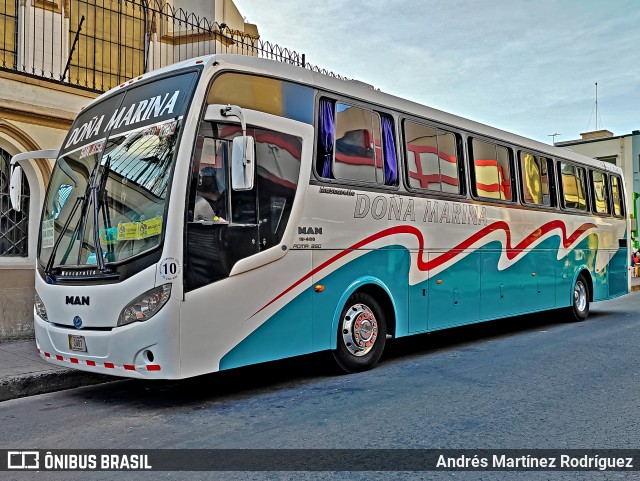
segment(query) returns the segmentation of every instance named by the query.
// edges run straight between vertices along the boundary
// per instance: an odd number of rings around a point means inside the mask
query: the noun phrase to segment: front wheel
[[[341,369],[348,373],[361,372],[373,368],[380,359],[385,346],[387,330],[383,311],[378,302],[370,295],[366,293],[355,293],[348,300],[341,314],[337,331],[337,347],[332,353],[336,362]]]
[[[575,321],[582,321],[586,319],[589,313],[590,304],[589,303],[589,288],[584,275],[580,274],[578,277],[574,286],[572,307],[569,308],[572,320]]]

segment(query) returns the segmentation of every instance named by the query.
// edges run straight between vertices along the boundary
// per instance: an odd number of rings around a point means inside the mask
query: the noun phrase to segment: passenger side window
[[[606,180],[606,176],[604,173],[597,171],[592,171],[592,183],[591,183],[593,194],[594,213],[605,214],[610,214],[609,205],[609,200],[608,189]]]
[[[527,152],[521,150],[520,155],[520,170],[522,178],[522,194],[524,203],[537,205],[552,206],[554,203],[550,193],[550,180],[549,175],[550,171],[549,167],[550,159]]]
[[[298,137],[275,131],[256,129],[254,133],[256,149],[256,177],[259,213],[260,250],[265,250],[278,244],[282,238],[290,216],[297,187],[300,172],[302,149],[302,140]]]
[[[611,189],[613,204],[613,214],[620,217],[624,215],[624,208],[623,201],[621,193],[622,191],[621,182],[619,177],[615,175],[610,175],[611,183]]]
[[[585,168],[562,162],[560,165],[561,170],[563,197],[563,206],[566,208],[587,211]]]
[[[513,201],[512,194],[513,187],[512,182],[512,170],[509,149],[493,143],[472,139],[471,144],[471,156],[475,181],[472,184],[473,192],[477,197]]]
[[[458,140],[456,135],[438,128],[419,124],[409,121],[404,121],[404,134],[407,163],[407,180],[410,187],[417,189],[422,189],[452,193],[461,193],[458,177]]]
[[[397,158],[393,125],[391,117],[366,109],[327,99],[321,99],[319,107],[318,130],[318,150],[317,171],[322,177],[366,182],[384,185],[397,185]]]
[[[200,152],[199,159],[196,159],[197,176],[196,187],[196,194],[192,216],[189,220],[197,222],[228,222],[227,171],[228,145],[226,141],[205,137],[198,137],[195,151]]]

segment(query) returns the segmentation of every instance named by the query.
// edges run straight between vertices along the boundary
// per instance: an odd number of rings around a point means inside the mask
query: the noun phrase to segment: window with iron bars
[[[145,1],[137,0],[132,1],[122,0],[72,0],[70,4],[69,39],[71,49],[76,42],[70,65],[70,83],[102,91],[117,85],[127,79],[135,77],[144,73],[148,41],[146,29],[148,7]]]
[[[5,151],[0,148],[0,256],[15,257],[27,257],[28,253],[29,205],[29,196],[30,192],[26,177],[23,172],[21,199],[21,211],[17,212],[11,208],[9,189],[11,173],[10,168],[10,162],[11,156]]]
[[[17,47],[18,19],[17,15],[18,9],[18,0],[0,0],[0,68],[4,68],[15,69],[17,65],[16,58],[17,58],[16,51]]]

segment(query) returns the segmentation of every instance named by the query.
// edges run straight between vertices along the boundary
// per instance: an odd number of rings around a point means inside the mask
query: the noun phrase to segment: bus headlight
[[[132,301],[121,311],[117,325],[121,326],[129,324],[133,322],[149,320],[152,317],[163,307],[170,298],[171,288],[171,284],[166,284],[157,287],[146,292]]]
[[[34,301],[36,313],[45,321],[48,322],[48,318],[45,306],[43,302],[37,293],[35,293],[35,299]]]

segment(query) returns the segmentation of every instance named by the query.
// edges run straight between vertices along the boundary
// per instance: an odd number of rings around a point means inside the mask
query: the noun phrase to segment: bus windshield
[[[77,118],[73,125],[54,168],[43,210],[38,258],[42,266],[93,266],[121,262],[158,246],[163,234],[166,202],[169,191],[169,184],[185,113],[196,81],[196,71],[141,85],[119,93],[88,109]]]

